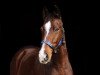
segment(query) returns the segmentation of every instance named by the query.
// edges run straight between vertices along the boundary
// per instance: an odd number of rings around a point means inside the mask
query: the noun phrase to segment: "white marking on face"
[[[41,48],[39,52],[39,58],[40,62],[44,61],[44,58],[46,58],[46,55],[44,51],[45,50],[44,46],[45,48],[45,43],[43,43]],[[51,26],[51,22],[49,20],[45,25],[46,36],[45,35],[44,41],[46,41],[46,38],[48,36]]]

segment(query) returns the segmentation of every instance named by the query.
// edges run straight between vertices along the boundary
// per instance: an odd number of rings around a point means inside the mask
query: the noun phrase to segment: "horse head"
[[[57,50],[59,50],[59,47],[62,45],[63,41],[63,34],[64,30],[63,29],[63,25],[60,12],[57,6],[55,5],[51,8],[48,7],[48,9],[46,8],[43,9],[43,15],[44,23],[42,27],[41,26],[42,36],[42,43],[41,41],[42,45],[39,52],[39,59],[40,63],[45,64],[46,64],[51,61],[53,53],[57,53]]]

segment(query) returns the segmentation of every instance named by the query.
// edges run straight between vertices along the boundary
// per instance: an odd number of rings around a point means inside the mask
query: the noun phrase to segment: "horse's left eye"
[[[56,28],[55,27],[54,31],[58,31],[60,29]]]
[[[44,31],[44,28],[42,27],[39,29],[42,31]]]

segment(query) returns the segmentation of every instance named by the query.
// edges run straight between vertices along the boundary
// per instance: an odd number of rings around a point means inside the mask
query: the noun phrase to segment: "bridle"
[[[56,53],[57,53],[58,48],[62,45],[63,41],[63,39],[62,37],[57,46],[53,46],[50,41],[46,40],[45,42],[44,40],[40,43],[45,43],[46,44],[55,51],[53,52]]]
[[[63,34],[61,39],[58,43],[57,46],[53,46],[49,40],[42,40],[41,44],[42,43],[43,44],[44,43],[48,45],[48,46],[54,50],[54,53],[57,53],[57,51],[62,44],[63,43],[63,39],[64,31],[64,27],[63,30]]]

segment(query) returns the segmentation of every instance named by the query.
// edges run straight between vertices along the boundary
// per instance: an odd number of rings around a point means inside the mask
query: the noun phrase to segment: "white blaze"
[[[46,56],[45,52],[44,54],[45,47],[44,49],[45,43],[43,43],[41,48],[39,52],[39,58],[40,62],[43,61]],[[46,38],[48,36],[51,26],[51,22],[49,20],[45,25],[46,36],[45,35],[44,41],[46,41]]]

